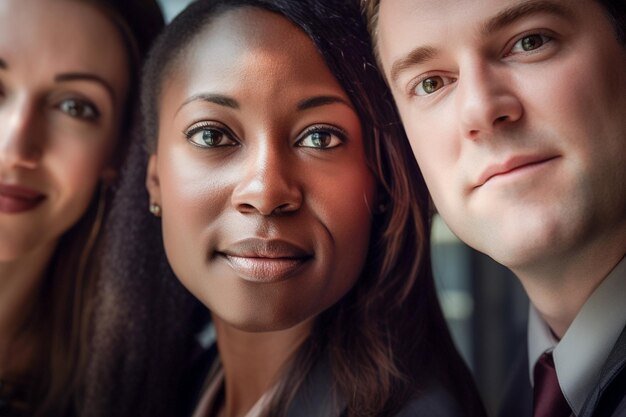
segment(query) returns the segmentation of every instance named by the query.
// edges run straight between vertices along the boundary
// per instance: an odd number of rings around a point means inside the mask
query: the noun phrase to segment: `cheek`
[[[613,147],[613,145],[626,143],[623,139],[626,132],[626,120],[623,114],[626,104],[626,62],[621,62],[606,51],[584,50],[559,65],[558,70],[544,72],[555,76],[550,77],[540,77],[532,84],[525,85],[528,112],[531,118],[542,123],[538,127],[551,128],[563,151],[568,154],[568,161],[572,169],[582,171],[594,169],[589,164],[609,165],[616,155],[623,155],[623,147]],[[624,57],[623,51],[614,52]]]
[[[341,293],[347,291],[353,284],[363,267],[369,244],[373,205],[376,204],[374,200],[374,181],[369,171],[362,169],[355,169],[349,174],[342,176],[334,176],[333,186],[325,187],[325,190],[310,195],[310,203],[314,212],[317,212],[332,238],[333,244],[332,253],[328,255],[333,261],[329,263],[330,271],[336,278],[332,284],[340,288]]]
[[[56,199],[61,207],[56,208],[66,216],[77,217],[83,214],[93,195],[99,181],[104,164],[106,150],[97,146],[90,146],[77,140],[73,142],[68,141],[61,146],[57,146],[46,155],[48,171],[56,194]]]
[[[175,269],[177,265],[186,263],[189,257],[205,247],[203,237],[212,223],[219,222],[220,217],[229,201],[229,190],[227,173],[208,168],[206,163],[198,159],[190,157],[185,152],[171,148],[159,153],[158,168],[160,182],[163,234],[165,247],[171,262]]]
[[[405,128],[413,153],[430,191],[434,198],[438,200],[441,193],[447,189],[452,191],[452,180],[460,167],[459,161],[462,143],[455,135],[451,119],[453,115],[451,112],[445,112],[449,117],[446,123],[440,120],[431,119],[423,116],[419,117],[415,115],[409,117],[405,123]],[[429,128],[424,128],[424,124],[428,124]],[[425,123],[429,119],[432,123]]]

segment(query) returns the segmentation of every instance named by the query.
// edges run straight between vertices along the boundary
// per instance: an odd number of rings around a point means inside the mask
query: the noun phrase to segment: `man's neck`
[[[564,254],[551,262],[538,263],[529,267],[512,270],[519,278],[531,301],[558,339],[562,338],[584,304],[594,291],[625,256],[626,236],[622,235],[617,235],[613,237],[607,237],[596,245],[590,244],[571,253]]]

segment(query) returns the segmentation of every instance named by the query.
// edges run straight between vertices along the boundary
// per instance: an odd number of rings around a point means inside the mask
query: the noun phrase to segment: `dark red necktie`
[[[572,413],[570,408],[562,393],[559,385],[551,351],[550,353],[544,353],[537,362],[534,368],[533,410],[533,417],[569,417]]]

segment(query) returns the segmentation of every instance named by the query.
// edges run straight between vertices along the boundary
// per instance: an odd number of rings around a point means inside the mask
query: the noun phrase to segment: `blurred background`
[[[191,0],[157,0],[161,5],[165,17],[168,22],[188,4]]]
[[[473,373],[490,415],[494,415],[505,386],[507,373],[518,351],[525,343],[524,334],[527,318],[528,300],[520,284],[511,272],[488,257],[473,250],[458,240],[439,217],[434,217],[432,238],[433,267],[442,306],[457,346]],[[167,21],[169,21],[191,1],[189,0],[158,0],[161,4]]]

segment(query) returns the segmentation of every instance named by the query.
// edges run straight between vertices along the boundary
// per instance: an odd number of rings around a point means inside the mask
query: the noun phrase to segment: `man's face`
[[[438,210],[453,231],[465,242],[518,272],[577,252],[585,245],[613,236],[626,236],[626,51],[617,41],[612,27],[601,6],[593,1],[554,0],[540,1],[501,0],[382,0],[379,13],[378,46],[385,75],[389,82],[414,152]]]

